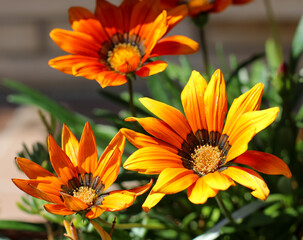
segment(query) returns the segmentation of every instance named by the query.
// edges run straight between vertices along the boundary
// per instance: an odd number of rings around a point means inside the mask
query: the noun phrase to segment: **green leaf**
[[[295,73],[299,60],[303,52],[303,16],[302,16],[297,27],[292,43],[290,57],[290,69],[291,73]]]
[[[271,70],[275,72],[283,62],[283,54],[281,46],[277,45],[278,44],[274,41],[275,40],[270,38],[266,40],[265,48],[267,60]]]
[[[0,229],[9,230],[7,229],[14,230],[32,231],[37,232],[45,232],[46,230],[44,226],[44,224],[29,223],[20,221],[4,220],[0,220]]]

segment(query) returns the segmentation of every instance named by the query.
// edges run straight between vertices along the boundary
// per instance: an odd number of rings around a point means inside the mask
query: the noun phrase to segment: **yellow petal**
[[[105,209],[102,209],[101,206],[94,206],[90,209],[91,210],[87,212],[85,216],[90,219],[93,219],[98,217],[103,213],[105,212]]]
[[[62,134],[61,139],[62,148],[63,150],[70,159],[72,162],[74,166],[75,166],[79,165],[77,163],[79,147],[79,143],[75,136],[65,124],[63,124]]]
[[[94,227],[97,231],[99,235],[101,238],[101,240],[111,240],[111,238],[109,234],[96,222],[92,220],[90,220],[90,222]]]
[[[204,180],[211,188],[219,190],[224,190],[228,189],[231,185],[234,185],[234,183],[230,178],[225,175],[220,173],[221,172],[215,171],[217,172],[206,174],[208,175],[203,176]]]
[[[193,71],[188,82],[184,88],[181,95],[181,99],[186,117],[190,125],[190,126],[194,133],[198,130],[207,129],[207,125],[206,120],[204,109],[205,109],[204,102],[204,94],[207,84],[204,78],[197,71]]]
[[[224,174],[232,178],[232,179],[240,184],[253,190],[253,192],[251,192],[252,195],[262,200],[266,200],[269,194],[269,190],[266,184],[261,176],[253,170],[241,167],[228,167],[227,169],[222,172]]]
[[[149,210],[157,204],[165,195],[166,194],[160,193],[153,193],[151,190],[151,192],[146,199],[143,204],[142,207],[145,212],[149,212]]]
[[[190,186],[187,191],[188,198],[192,203],[197,204],[203,204],[207,201],[209,197],[213,197],[217,195],[218,190],[211,188],[206,182],[204,177],[200,177],[197,181]]]
[[[164,71],[166,68],[168,64],[166,62],[159,60],[157,60],[146,64],[141,67],[136,71],[135,72],[136,75],[140,77],[147,77]]]

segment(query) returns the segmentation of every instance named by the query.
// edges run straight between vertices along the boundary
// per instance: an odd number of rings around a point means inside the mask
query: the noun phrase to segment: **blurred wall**
[[[22,82],[43,92],[52,98],[69,102],[77,106],[85,101],[103,105],[102,100],[96,92],[100,88],[97,82],[64,74],[48,66],[48,59],[65,54],[49,39],[49,32],[55,28],[70,29],[67,15],[67,11],[70,6],[83,6],[93,10],[95,4],[94,0],[1,0],[0,17],[0,78],[9,78]],[[263,0],[256,0],[252,3],[240,6],[232,6],[223,12],[211,15],[206,30],[206,34],[210,52],[211,62],[216,68],[220,67],[216,54],[216,46],[221,45],[226,55],[235,54],[241,60],[249,58],[252,54],[264,51],[264,44],[266,39],[271,36]],[[289,48],[296,25],[303,11],[303,0],[272,0],[273,9],[279,25],[285,52],[287,53]],[[182,34],[199,41],[198,33],[188,17],[173,30],[171,34]],[[195,69],[202,71],[201,55],[198,53],[189,57]],[[6,95],[11,91],[0,85],[0,105],[4,105]],[[139,80],[137,88],[144,88],[144,80]],[[126,86],[109,89],[116,91],[126,90]],[[169,60],[175,60],[175,57],[170,57]]]

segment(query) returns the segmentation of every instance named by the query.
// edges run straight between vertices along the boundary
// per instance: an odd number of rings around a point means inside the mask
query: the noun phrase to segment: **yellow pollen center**
[[[136,71],[140,63],[141,58],[141,54],[137,46],[134,46],[129,43],[120,43],[116,45],[112,51],[108,51],[108,56],[107,61],[112,69],[120,73],[126,73]]]
[[[79,199],[85,203],[90,206],[94,204],[98,197],[98,196],[95,191],[95,190],[86,186],[82,186],[73,191],[73,196]]]
[[[223,159],[221,152],[217,146],[215,147],[209,145],[205,145],[203,146],[199,146],[195,149],[194,153],[190,154],[193,161],[193,170],[205,175],[209,173],[214,172],[219,168],[221,163]]]

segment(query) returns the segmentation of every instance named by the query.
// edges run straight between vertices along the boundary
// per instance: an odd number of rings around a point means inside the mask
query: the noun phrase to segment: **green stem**
[[[129,75],[127,75],[128,90],[129,94],[129,105],[131,113],[133,117],[136,117],[136,111],[133,100],[133,77]]]
[[[204,67],[204,71],[206,75],[207,78],[209,78],[211,74],[210,71],[209,60],[209,56],[207,47],[207,43],[205,35],[204,27],[200,27],[199,29],[200,39],[201,47],[202,59]]]
[[[216,200],[221,210],[225,216],[233,225],[237,225],[235,221],[230,213],[227,209],[225,205],[224,204],[224,203],[218,193],[215,197]]]
[[[124,224],[115,224],[115,229],[129,229],[137,227],[138,228],[152,229],[155,230],[167,229],[167,227],[163,225],[159,224],[150,224],[132,223],[128,223]],[[102,225],[106,227],[112,227],[112,223],[110,223],[100,218],[98,218],[93,220],[97,222],[97,223]]]

